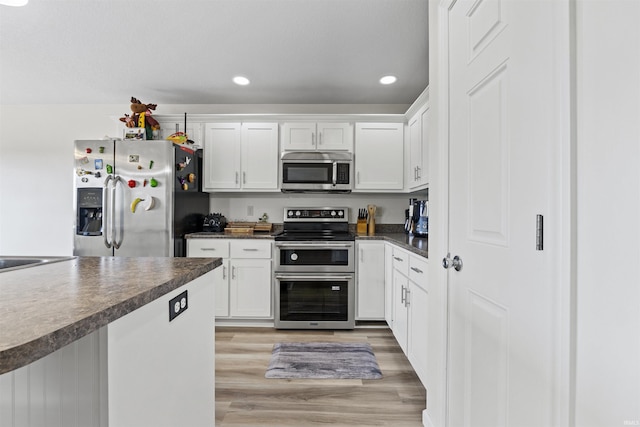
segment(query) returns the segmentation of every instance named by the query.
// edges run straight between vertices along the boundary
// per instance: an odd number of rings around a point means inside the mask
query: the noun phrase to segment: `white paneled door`
[[[536,248],[536,215],[553,218],[553,198],[558,187],[552,180],[554,169],[553,133],[558,109],[555,91],[569,89],[556,87],[554,33],[549,27],[553,19],[553,1],[459,0],[452,3],[448,13],[450,116],[450,177],[449,260],[459,255],[463,267],[458,271],[452,266],[448,269],[450,332],[448,425],[453,426],[554,426],[554,373],[557,350],[556,285],[553,278],[553,236],[548,236],[544,251]]]

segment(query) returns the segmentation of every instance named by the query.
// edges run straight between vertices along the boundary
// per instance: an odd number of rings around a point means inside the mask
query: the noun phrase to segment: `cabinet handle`
[[[405,305],[406,307],[406,289],[402,284],[401,289],[401,304]]]
[[[405,261],[401,258],[397,257],[394,256],[393,258],[397,261],[403,262]]]
[[[223,266],[222,274],[222,278],[225,279],[227,278],[226,271],[226,266]]]
[[[414,181],[417,181],[418,177],[417,179],[417,167],[414,167]]]
[[[237,171],[235,173],[235,183],[238,184],[239,182],[239,175]]]
[[[312,145],[315,145],[315,132],[312,132]]]
[[[201,248],[202,251],[215,251],[216,249],[217,248],[212,248],[206,247],[208,248]]]
[[[407,288],[405,292],[405,307],[409,307],[410,305],[410,295],[411,291]]]
[[[411,267],[411,271],[412,270],[418,273],[422,274],[424,272],[418,268],[414,267]]]
[[[243,184],[246,184],[246,172],[243,172]]]
[[[233,266],[231,272],[232,270],[231,277],[233,279],[237,278],[236,277],[235,270],[236,270],[235,266]]]
[[[421,168],[420,166],[416,166],[417,174],[417,179],[420,180],[421,178]]]
[[[360,174],[359,170],[356,174],[356,183],[359,184],[360,182]]]
[[[321,145],[322,143],[322,132],[318,132],[318,145]]]
[[[241,250],[246,251],[256,252],[260,249],[254,248],[244,248]]]
[[[360,248],[360,262],[364,262],[364,250],[363,252],[362,248]]]

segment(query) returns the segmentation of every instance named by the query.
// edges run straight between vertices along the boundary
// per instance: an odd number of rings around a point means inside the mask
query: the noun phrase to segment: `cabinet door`
[[[356,314],[358,320],[381,320],[385,318],[385,301],[384,264],[385,251],[383,242],[357,242],[358,260],[357,266],[358,270],[357,281],[357,309]]]
[[[419,171],[422,166],[422,110],[409,120],[408,124],[409,162],[409,169],[407,175],[408,188],[413,189],[420,186]]]
[[[240,189],[241,126],[240,123],[216,123],[214,124],[206,124],[205,129],[205,137],[203,153],[204,157],[204,190],[231,189]]]
[[[229,317],[229,259],[222,259],[222,266],[221,266],[214,270],[216,283],[215,284],[215,317]]]
[[[393,284],[393,247],[391,244],[385,243],[385,315],[385,319],[389,327],[393,330],[393,303],[394,299]]]
[[[355,190],[375,191],[388,190],[403,190],[404,176],[404,154],[403,123],[357,123],[355,133],[355,168],[356,174]]]
[[[408,318],[407,309],[405,301],[409,290],[408,278],[402,274],[398,270],[394,270],[393,275],[393,311],[393,333],[398,343],[406,355],[407,351]]]
[[[284,123],[282,126],[282,151],[297,151],[316,150],[316,123]]]
[[[409,282],[408,305],[408,340],[406,354],[412,366],[423,383],[426,384],[427,361],[428,351],[428,334],[427,323],[429,314],[428,307],[428,293],[426,289],[411,281]]]
[[[278,127],[277,123],[244,123],[242,126],[241,142],[242,148],[241,152],[242,186],[243,190],[262,190],[267,189],[278,190],[278,166],[279,162],[278,151]]]
[[[230,240],[226,239],[208,239],[187,239],[187,257],[211,257],[222,258],[222,265],[212,271],[215,288],[214,293],[215,317],[229,317],[229,311],[229,250]]]
[[[429,107],[421,113],[421,125],[422,129],[421,133],[422,145],[421,151],[422,155],[421,165],[419,166],[418,173],[419,180],[423,188],[428,186],[430,181],[429,166],[429,129],[431,117],[431,110]]]
[[[263,259],[234,259],[230,261],[230,316],[241,318],[266,318],[271,317],[271,260]]]
[[[316,146],[318,150],[327,151],[334,151],[338,150],[353,151],[353,126],[349,123],[317,123],[317,142]]]

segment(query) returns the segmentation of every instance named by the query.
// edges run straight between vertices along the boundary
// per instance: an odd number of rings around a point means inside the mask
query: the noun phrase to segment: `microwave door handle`
[[[103,223],[102,230],[104,242],[105,246],[109,249],[113,248],[112,247],[112,239],[109,238],[111,228],[109,223],[110,223],[112,215],[111,216],[110,207],[112,201],[109,196],[110,185],[110,181],[114,178],[110,174],[105,180],[103,186],[103,217],[102,219]]]
[[[334,161],[333,164],[333,171],[332,182],[334,186],[337,184],[337,162]]]

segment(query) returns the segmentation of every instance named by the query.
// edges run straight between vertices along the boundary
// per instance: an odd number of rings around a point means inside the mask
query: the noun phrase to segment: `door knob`
[[[459,271],[462,269],[463,265],[462,259],[457,255],[452,258],[450,258],[450,254],[446,254],[448,255],[442,260],[442,264],[443,268],[448,269],[452,267],[457,271]]]

